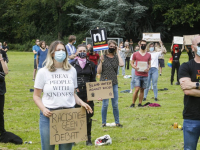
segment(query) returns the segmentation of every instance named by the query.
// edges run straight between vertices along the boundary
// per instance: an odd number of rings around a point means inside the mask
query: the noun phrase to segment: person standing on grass
[[[132,68],[131,77],[132,75],[131,80],[130,88],[131,86],[130,93],[132,93],[132,91],[134,88],[134,80],[135,74],[135,70],[136,69]],[[140,48],[137,44],[134,49],[135,52],[139,51]],[[130,63],[132,60],[132,58],[134,53],[133,53],[130,58]]]
[[[112,80],[113,90],[114,98],[111,98],[113,110],[113,114],[115,119],[116,126],[118,127],[122,127],[121,123],[120,125],[119,117],[118,100],[118,85],[117,74],[118,66],[124,66],[124,63],[122,59],[119,54],[117,45],[116,41],[112,40],[110,40],[109,39],[108,44],[109,49],[105,51],[105,55],[101,55],[100,60],[100,62],[97,69],[97,73],[102,75],[101,76],[100,81],[103,81]],[[104,99],[103,101],[101,113],[102,115],[102,127],[105,127],[106,125],[107,111],[108,107],[109,99]]]
[[[185,45],[185,49],[188,55],[188,57],[189,61],[193,59],[194,59],[195,55],[195,54],[192,50],[191,45]]]
[[[163,48],[164,50],[164,51],[160,56],[158,60],[159,64],[160,76],[162,75],[162,68],[166,67],[165,66],[164,58],[164,54],[168,53],[167,52],[166,48],[164,46],[163,42],[160,43],[158,42],[155,43],[155,48],[156,52],[158,52],[162,51]]]
[[[127,70],[129,70],[129,67],[130,57],[132,53],[130,47],[129,46],[129,42],[125,42],[126,55],[125,64],[125,69],[127,65]]]
[[[94,63],[95,65],[95,72],[94,76],[96,77],[97,70],[98,60],[99,62],[99,57],[100,57],[98,53],[94,51],[92,47],[89,49],[89,52],[87,54],[88,59]]]
[[[0,53],[0,139],[2,135],[2,134],[6,132],[4,125],[4,108],[5,98],[6,88],[5,77],[8,73],[8,69],[6,61],[6,52],[1,50]]]
[[[173,85],[175,71],[176,69],[177,77],[177,81],[176,85],[179,85],[180,84],[178,78],[178,73],[180,65],[180,61],[179,61],[181,54],[184,49],[184,45],[183,43],[182,48],[180,51],[179,46],[180,45],[175,44],[174,45],[172,41],[171,52],[171,54],[173,59],[172,63],[171,76],[171,85]]]
[[[33,82],[35,79],[37,68],[37,62],[36,64],[37,52],[38,52],[40,48],[39,45],[39,41],[40,43],[39,39],[36,39],[36,40],[35,44],[32,48],[34,55],[34,65],[33,78]]]
[[[162,43],[161,41],[159,42],[161,46],[161,51],[157,52],[156,53],[154,43],[149,43],[147,47],[147,50],[151,56],[151,65],[150,69],[148,73],[147,87],[144,91],[144,96],[143,101],[147,101],[146,100],[148,93],[150,87],[151,89],[151,80],[152,82],[154,94],[154,97],[155,101],[158,101],[157,97],[158,91],[157,87],[158,75],[158,61],[159,57],[163,54],[165,49],[163,48]]]
[[[34,87],[34,92],[33,97],[34,101],[40,110],[40,123],[39,127],[40,131],[41,143],[42,150],[54,150],[56,145],[50,145],[50,139],[49,118],[52,114],[53,109],[54,110],[67,109],[74,108],[75,104],[81,105],[86,109],[88,113],[92,113],[91,107],[80,99],[76,94],[77,82],[77,73],[74,67],[69,64],[67,57],[67,51],[64,44],[60,41],[54,41],[50,45],[46,61],[46,66],[40,69],[37,74]],[[59,150],[72,150],[72,143],[68,143],[66,144],[59,144]],[[65,85],[69,87],[69,89],[65,88],[58,90],[54,89],[55,86],[62,86],[64,85],[53,81],[59,81],[62,80]],[[61,80],[58,80],[57,76],[59,76]],[[43,95],[41,99],[41,96],[43,91]],[[53,95],[60,95],[59,97]]]
[[[6,52],[6,57],[5,57],[7,64],[9,60],[8,58],[7,53],[7,52],[9,49],[8,45],[6,41],[3,42],[2,50]]]
[[[48,50],[46,47],[46,45],[45,41],[41,41],[39,45],[40,47],[40,48],[37,53],[37,56],[36,61],[38,70],[42,68],[45,64],[43,64],[47,56]]]
[[[144,89],[148,88],[147,87],[148,72],[151,67],[151,56],[146,50],[146,46],[147,42],[145,40],[141,40],[139,46],[140,44],[140,49],[139,51],[134,53],[133,56],[131,63],[132,68],[136,69],[135,70],[135,75],[134,80],[135,90],[133,94],[133,103],[129,106],[131,107],[135,107],[135,103],[137,98],[138,93],[140,90],[139,101],[138,107],[142,107],[142,102],[144,95]],[[138,70],[140,69],[138,64],[145,64],[145,70]],[[136,65],[135,63],[136,61]]]
[[[86,45],[82,44],[79,44],[77,48],[77,56],[73,62],[71,64],[76,70],[77,74],[77,78],[78,86],[76,90],[79,97],[81,99],[91,107],[94,113],[94,105],[93,101],[88,101],[87,97],[86,82],[96,82],[96,73],[95,64],[91,61],[86,58],[87,56],[86,49]],[[86,145],[90,146],[92,145],[91,138],[92,118],[93,114],[92,112],[91,114],[87,114],[87,133],[88,141],[86,141]],[[78,105],[74,106],[77,107],[81,107]]]
[[[73,60],[74,62],[74,58],[76,57],[76,50],[75,46],[72,45],[76,43],[76,36],[72,35],[70,35],[68,39],[68,44],[65,46],[67,50],[68,54],[68,60],[70,64]]]
[[[184,119],[183,124],[184,147],[184,150],[196,150],[197,148],[197,144],[199,139],[200,133],[200,88],[199,84],[200,80],[200,36],[196,36],[192,41],[192,50],[195,54],[195,58],[187,62],[182,64],[179,69],[179,74],[178,74],[180,85],[184,93],[184,100],[183,119]]]

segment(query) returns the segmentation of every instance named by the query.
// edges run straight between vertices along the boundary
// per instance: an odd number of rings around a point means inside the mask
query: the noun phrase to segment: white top
[[[55,71],[56,72],[51,72],[46,68],[41,68],[38,72],[36,77],[35,82],[34,88],[41,89],[43,89],[42,103],[43,103],[45,107],[50,108],[69,107],[74,107],[75,103],[74,92],[75,88],[77,88],[77,73],[75,69],[76,68],[71,67],[71,69],[67,71],[64,70],[60,68]]]
[[[151,54],[151,68],[154,67],[158,69],[158,58],[162,55],[162,51],[158,52],[150,52],[152,53],[148,52]]]

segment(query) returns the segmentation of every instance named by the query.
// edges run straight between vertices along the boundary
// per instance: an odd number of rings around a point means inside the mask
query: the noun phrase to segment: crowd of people
[[[105,50],[101,56],[93,50],[93,48],[90,44],[86,45],[83,43],[78,45],[77,48],[73,45],[76,43],[76,36],[70,34],[67,45],[60,41],[55,41],[48,47],[44,41],[40,41],[36,38],[36,45],[34,45],[32,49],[34,54],[34,70],[33,74],[34,86],[34,92],[33,97],[34,101],[40,110],[40,123],[39,121],[42,150],[49,150],[54,149],[55,145],[50,145],[49,118],[52,114],[52,110],[66,109],[82,107],[86,108],[87,118],[87,138],[86,145],[92,145],[91,135],[92,123],[92,117],[94,114],[94,102],[87,99],[86,82],[96,82],[96,75],[101,73],[100,81],[104,81],[111,80],[112,82],[114,96],[111,100],[116,127],[123,127],[119,119],[118,96],[118,81],[120,69],[122,67],[122,75],[125,76],[125,70],[130,68],[129,63],[132,68],[131,75],[130,93],[133,93],[133,101],[130,107],[133,108],[137,99],[139,99],[138,107],[143,107],[142,102],[146,101],[149,90],[152,84],[154,95],[154,100],[158,102],[158,91],[157,86],[159,74],[162,77],[162,70],[164,66],[164,55],[167,51],[162,41],[148,43],[144,40],[140,40],[134,48],[132,39],[128,40],[117,45],[116,41],[112,40],[108,40],[108,50]],[[177,85],[180,85],[185,94],[184,100],[185,104],[183,116],[184,116],[184,124],[190,125],[191,120],[200,120],[200,114],[198,108],[200,107],[199,96],[199,85],[196,76],[199,72],[200,68],[198,64],[200,59],[200,36],[199,36],[193,40],[194,47],[174,44],[172,41],[171,52],[173,59],[171,74],[171,85],[173,85],[175,69],[177,72]],[[0,134],[5,133],[3,111],[5,98],[4,95],[6,91],[5,80],[5,76],[8,72],[8,57],[6,53],[9,49],[5,41],[2,46],[0,45],[0,107]],[[198,139],[193,135],[198,133],[190,133],[186,126],[184,126],[184,142],[186,143],[186,147],[189,145],[194,147]],[[98,100],[102,101],[102,107],[101,111],[102,121],[102,127],[106,127],[107,112],[109,100],[100,98]],[[180,61],[179,61],[181,54],[184,49],[187,51],[189,58],[189,62],[183,64],[180,68]],[[63,88],[58,90],[53,87],[58,86],[62,83],[56,81],[61,79],[67,83],[67,88]],[[66,144],[59,144],[59,149],[72,149],[73,143],[68,143]],[[192,144],[185,140],[188,136],[193,137],[193,142]],[[192,122],[198,126],[198,130],[200,131],[200,122]],[[57,94],[59,93],[66,93],[64,94]],[[200,133],[199,131],[198,136],[199,138]]]

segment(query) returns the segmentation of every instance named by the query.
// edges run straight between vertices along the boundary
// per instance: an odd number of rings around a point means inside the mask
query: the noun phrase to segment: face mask
[[[152,53],[154,51],[154,47],[150,47],[149,49]]]
[[[123,48],[123,46],[120,47]]]
[[[57,62],[63,62],[66,57],[66,52],[64,51],[56,51],[55,53],[55,57],[54,57]]]
[[[200,47],[197,46],[197,55],[200,56]]]
[[[138,49],[135,50],[136,52],[140,50]]]
[[[141,49],[144,50],[146,49],[146,45],[141,45]]]
[[[84,52],[80,52],[82,53],[78,53],[78,55],[80,58],[84,58],[88,55]]]
[[[90,51],[90,53],[93,53],[94,52],[92,48]]]
[[[175,50],[178,50],[178,47],[175,47]]]
[[[76,44],[76,40],[75,42],[72,44]]]
[[[116,48],[109,48],[108,51],[110,53],[114,53],[115,49]]]

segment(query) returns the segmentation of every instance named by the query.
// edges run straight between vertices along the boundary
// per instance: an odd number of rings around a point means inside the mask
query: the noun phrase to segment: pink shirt
[[[136,63],[136,67],[137,66],[137,62],[140,61],[147,62],[147,65],[150,60],[151,62],[151,55],[148,53],[147,53],[143,56],[138,52],[140,51],[136,52],[133,54],[132,61],[133,59]],[[148,76],[148,72],[139,72],[135,70],[135,75],[139,76],[143,76],[147,77]]]

